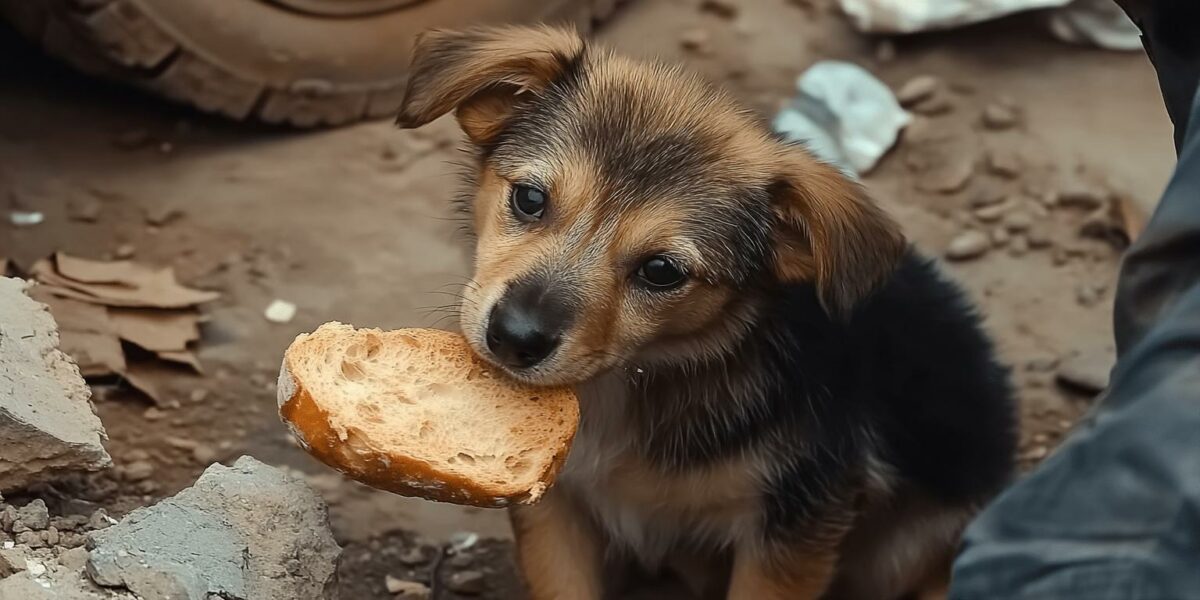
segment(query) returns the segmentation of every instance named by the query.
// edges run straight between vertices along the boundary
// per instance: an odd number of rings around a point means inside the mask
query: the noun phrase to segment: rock
[[[198,403],[202,402],[206,400],[209,394],[208,390],[200,388],[192,390],[189,394],[189,400],[194,403]]]
[[[45,546],[45,541],[40,532],[32,531],[24,531],[16,535],[15,539],[18,544],[24,545],[30,548],[41,548]]]
[[[705,55],[711,54],[712,50],[711,45],[711,35],[708,30],[701,28],[693,28],[684,32],[680,38],[680,44],[684,49],[698,54]]]
[[[992,245],[996,247],[1002,247],[1008,244],[1012,238],[1008,230],[1002,227],[998,227],[992,231],[990,236]]]
[[[1000,104],[994,103],[986,106],[982,115],[982,121],[985,127],[994,130],[1001,130],[1013,127],[1018,121],[1018,117],[1016,112],[1013,108]]]
[[[154,475],[155,469],[153,463],[145,460],[140,460],[124,466],[120,468],[121,474],[126,481],[134,482],[143,481],[150,478]]]
[[[953,112],[956,106],[954,100],[950,97],[949,93],[942,90],[937,90],[931,96],[917,103],[909,109],[916,113],[927,116],[939,116]]]
[[[414,546],[401,553],[398,558],[401,563],[407,566],[416,566],[425,564],[429,562],[431,558],[423,546]]]
[[[0,579],[4,578],[26,569],[26,563],[27,557],[24,548],[0,548]]]
[[[125,243],[118,246],[114,251],[114,257],[118,259],[127,259],[132,257],[136,252],[136,247],[131,244]]]
[[[86,526],[92,530],[99,530],[107,528],[116,523],[116,520],[109,516],[104,508],[99,508],[91,515]]]
[[[48,527],[46,530],[41,532],[40,535],[43,542],[48,546],[52,547],[58,545],[60,541],[60,533],[55,527]]]
[[[1035,223],[1025,232],[1031,249],[1043,249],[1051,246],[1053,244],[1049,229],[1044,225],[1039,223]]]
[[[177,207],[164,204],[157,204],[144,208],[144,216],[147,224],[158,227],[164,226],[176,220],[184,215],[184,211]]]
[[[89,553],[85,548],[79,547],[75,547],[61,553],[58,558],[59,564],[68,569],[75,570],[80,570],[85,567]]]
[[[70,202],[68,205],[68,216],[71,220],[85,222],[93,222],[97,221],[102,211],[103,205],[100,200],[94,197],[89,197]]]
[[[0,531],[11,532],[13,524],[17,521],[17,509],[10,505],[0,509]]]
[[[396,578],[390,575],[385,575],[385,587],[388,592],[397,595],[398,599],[409,600],[424,600],[429,599],[431,592],[430,588],[423,583]]]
[[[1103,296],[1106,290],[1105,286],[1100,286],[1088,284],[1084,284],[1076,287],[1076,302],[1082,306],[1091,306],[1096,304]]]
[[[169,597],[202,600],[212,596],[277,600],[329,598],[333,592],[337,556],[341,553],[329,530],[326,507],[312,490],[299,481],[249,457],[241,457],[231,468],[212,464],[191,487],[155,505],[133,511],[117,525],[92,534],[92,549],[86,568],[91,579],[102,586],[121,587],[144,597]]]
[[[1023,232],[1029,229],[1033,223],[1033,219],[1027,212],[1020,210],[1014,210],[1006,214],[1003,219],[1004,226],[1011,232]]]
[[[974,230],[968,230],[955,237],[948,245],[945,254],[946,258],[957,261],[968,260],[979,257],[986,253],[990,246],[990,238],[982,232]]]
[[[989,173],[993,174],[1006,179],[1011,179],[1015,178],[1020,174],[1021,166],[1019,157],[1015,152],[1011,152],[996,150],[992,150],[987,154],[986,161],[986,166]]]
[[[1003,218],[1005,214],[1013,208],[1012,203],[1000,203],[979,207],[973,211],[974,215],[981,221],[987,223],[991,223],[999,221]]]
[[[17,510],[17,519],[30,529],[41,530],[48,527],[50,519],[48,510],[44,501],[40,499],[36,499]]]
[[[1076,353],[1064,359],[1057,370],[1056,381],[1062,386],[1084,392],[1095,394],[1105,389],[1108,385],[1110,371],[1113,363],[1112,357],[1108,354],[1095,351],[1088,351]]]
[[[485,579],[483,574],[477,570],[463,570],[451,574],[445,580],[445,584],[448,589],[454,592],[465,595],[478,595],[483,591]]]
[[[58,332],[54,321],[45,306],[32,300],[24,294],[26,284],[19,279],[0,278],[0,383],[0,420],[0,491],[23,486],[34,481],[45,481],[55,474],[74,471],[94,471],[111,466],[111,460],[101,443],[106,438],[103,427],[93,410],[89,390],[73,361],[58,349]]]
[[[943,87],[942,81],[934,75],[917,75],[910,79],[898,88],[896,95],[897,101],[904,107],[912,106],[931,97],[936,92]]]
[[[922,191],[949,194],[957,192],[966,187],[974,172],[974,159],[969,155],[960,155],[951,157],[937,168],[928,172],[917,181],[917,188]]]
[[[1013,236],[1011,243],[1008,246],[1008,251],[1011,256],[1022,256],[1028,252],[1029,246],[1027,238],[1023,235],[1018,234]]]
[[[724,19],[733,19],[737,17],[739,11],[739,7],[736,3],[729,0],[703,0],[700,5],[700,11],[709,13]]]

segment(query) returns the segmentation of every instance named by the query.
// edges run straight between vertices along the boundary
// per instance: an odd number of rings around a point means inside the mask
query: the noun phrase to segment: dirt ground
[[[19,207],[44,211],[45,223],[20,229],[0,223],[0,253],[22,267],[56,251],[99,259],[130,243],[136,260],[175,266],[184,282],[223,293],[211,306],[198,350],[206,375],[172,374],[164,379],[166,401],[159,407],[118,382],[97,382],[96,397],[116,464],[150,460],[155,476],[134,484],[118,473],[96,477],[54,493],[79,495],[117,515],[188,485],[211,459],[226,460],[245,454],[302,471],[329,502],[335,534],[348,548],[341,581],[347,598],[386,598],[384,575],[426,579],[438,550],[455,531],[504,538],[510,534],[504,513],[435,504],[378,493],[344,481],[293,446],[275,413],[274,381],[282,351],[294,336],[331,319],[380,328],[436,325],[445,296],[468,272],[468,250],[456,236],[449,199],[454,192],[457,129],[446,119],[418,132],[400,132],[384,121],[328,131],[301,132],[227,123],[75,75],[0,31],[0,213]],[[1150,210],[1174,163],[1169,126],[1152,71],[1144,56],[1068,46],[1051,39],[1037,14],[949,32],[886,41],[857,35],[825,2],[746,0],[732,20],[701,11],[696,0],[642,0],[629,4],[600,29],[597,37],[627,53],[685,62],[769,117],[791,94],[795,77],[817,59],[856,61],[896,88],[915,75],[934,74],[949,86],[940,114],[921,118],[865,182],[876,198],[903,222],[912,241],[937,256],[966,228],[997,237],[985,256],[947,264],[978,302],[1020,389],[1023,424],[1022,461],[1027,467],[1046,455],[1088,406],[1090,394],[1073,392],[1055,381],[1074,353],[1103,367],[1111,355],[1111,302],[1121,243],[1096,234],[1095,214],[1063,198],[1112,193],[1125,205]],[[504,547],[488,542],[437,563],[452,573],[479,571],[484,582],[444,593],[510,598],[516,586]],[[1016,107],[1017,125],[997,131],[980,124],[984,107],[997,102]],[[262,311],[276,297],[300,308],[290,324],[273,324]],[[148,226],[143,212],[163,205],[179,208],[184,216],[160,227]],[[72,206],[99,199],[103,208],[95,223],[70,219]],[[700,51],[684,49],[680,39],[700,27],[711,37]],[[945,183],[946,171],[965,162],[974,172],[968,181]],[[1015,174],[987,166],[998,156],[1017,161]],[[975,210],[995,201],[1012,209],[1002,217]]]

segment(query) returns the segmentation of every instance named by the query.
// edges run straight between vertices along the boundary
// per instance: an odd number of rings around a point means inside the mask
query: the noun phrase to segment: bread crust
[[[408,456],[401,451],[387,451],[373,447],[367,440],[357,437],[359,432],[352,427],[336,427],[330,415],[313,396],[303,380],[292,367],[290,347],[283,360],[278,388],[280,416],[306,451],[322,462],[355,480],[375,488],[403,495],[457,504],[489,508],[500,508],[516,504],[531,504],[537,502],[554,481],[567,456],[578,425],[578,406],[570,419],[569,431],[532,486],[497,485],[446,472],[427,462]],[[567,389],[550,391],[554,394],[574,394]],[[302,333],[292,347],[305,338]]]

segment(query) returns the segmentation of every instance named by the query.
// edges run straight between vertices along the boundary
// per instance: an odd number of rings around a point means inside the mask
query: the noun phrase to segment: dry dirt
[[[189,485],[208,462],[247,454],[304,471],[331,504],[335,534],[349,548],[342,569],[346,598],[386,598],[384,575],[425,578],[431,563],[398,563],[400,555],[426,543],[432,553],[456,530],[503,538],[509,535],[504,513],[439,505],[377,493],[339,480],[292,445],[276,416],[273,383],[281,352],[294,335],[332,319],[385,328],[437,324],[437,307],[468,272],[467,252],[456,234],[449,200],[455,190],[456,129],[446,120],[419,132],[399,132],[384,121],[328,131],[300,132],[228,123],[74,75],[2,32],[0,37],[0,215],[16,207],[45,211],[45,223],[21,229],[0,223],[0,253],[23,267],[56,250],[99,259],[130,243],[138,260],[175,266],[186,283],[223,292],[210,307],[199,352],[206,375],[169,374],[165,405],[158,407],[116,381],[96,384],[97,407],[111,437],[109,447],[117,465],[150,462],[152,478],[121,471],[35,492],[72,498],[77,513],[101,505],[115,516]],[[1054,383],[1058,363],[1075,352],[1111,357],[1110,310],[1120,244],[1080,234],[1088,211],[1053,204],[1056,193],[1084,187],[1118,195],[1144,210],[1156,199],[1174,162],[1169,126],[1151,69],[1143,56],[1067,46],[1050,39],[1038,15],[890,42],[856,35],[823,1],[747,0],[733,20],[700,11],[695,0],[643,0],[626,7],[600,31],[599,38],[627,53],[685,62],[769,116],[790,95],[795,76],[818,58],[837,58],[861,63],[894,87],[919,74],[934,74],[946,82],[949,111],[917,125],[866,181],[874,196],[904,223],[911,238],[929,253],[939,255],[966,226],[990,232],[1007,224],[1018,231],[1013,240],[977,259],[948,264],[978,301],[1020,388],[1024,423],[1022,459],[1026,467],[1047,454],[1088,405],[1089,398]],[[479,570],[485,597],[511,598],[512,574],[503,547],[488,542],[476,547],[480,558],[443,562],[449,572]],[[971,202],[1011,196],[1047,246],[1022,251],[1022,218],[985,226],[971,213]],[[975,165],[973,176],[955,193],[933,192],[944,165],[965,158]],[[1017,125],[999,132],[980,125],[984,107],[996,101],[1016,106]],[[297,318],[286,324],[270,324],[261,313],[275,297],[298,304]],[[1016,159],[1021,167],[1012,180],[993,174],[985,166],[989,152]],[[146,225],[145,209],[176,206],[184,216],[160,228]],[[99,200],[102,208],[95,223],[71,220],[72,207]],[[684,49],[679,41],[697,27],[707,30],[709,41],[699,51]]]

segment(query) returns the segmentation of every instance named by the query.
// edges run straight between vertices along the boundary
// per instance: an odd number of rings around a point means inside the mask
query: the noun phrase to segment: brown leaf
[[[81,332],[115,334],[115,328],[109,317],[107,309],[102,306],[67,297],[62,297],[56,293],[57,287],[40,284],[30,289],[28,293],[31,298],[48,306],[52,315],[59,327],[60,331],[68,330]]]
[[[189,288],[178,284],[171,268],[154,269],[128,261],[102,262],[76,258],[59,253],[54,263],[44,260],[34,266],[33,273],[39,281],[61,288],[65,288],[78,292],[70,297],[89,302],[111,306],[166,308],[183,308],[214,300],[219,297],[219,293]]]
[[[119,339],[111,333],[106,333],[66,330],[60,330],[60,349],[75,361],[84,377],[95,377],[111,375],[125,371],[126,363]]]
[[[108,309],[108,315],[112,322],[119,337],[152,352],[180,351],[186,349],[188,343],[199,338],[198,315],[190,311],[183,311],[136,308],[114,308]]]
[[[204,374],[203,368],[196,355],[187,349],[182,351],[165,351],[157,352],[157,356],[162,360],[185,365],[191,368],[198,374]]]

